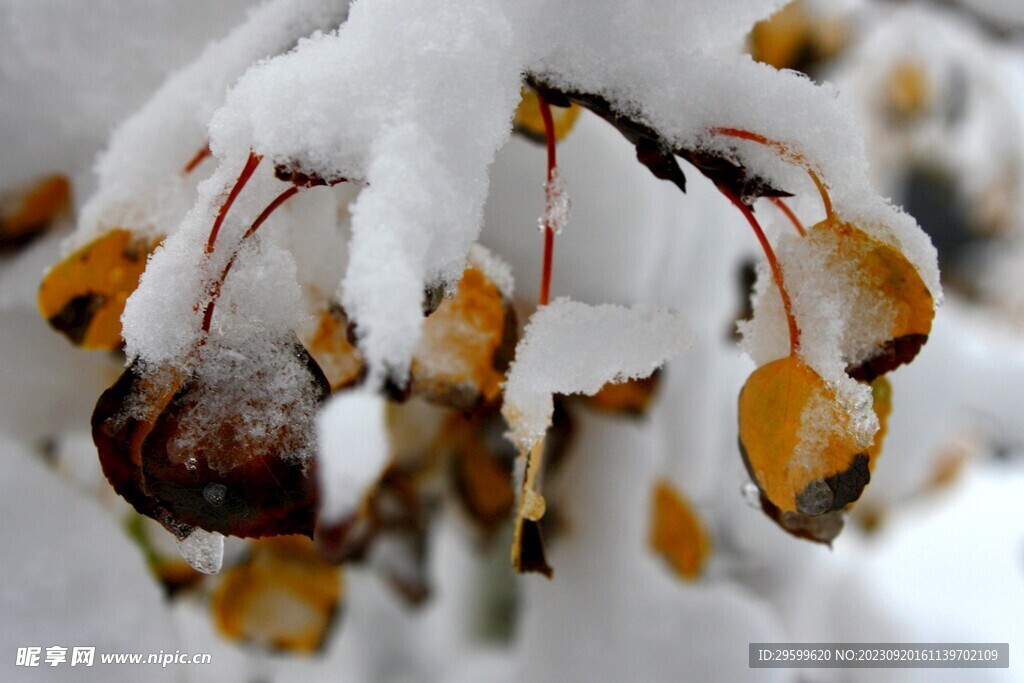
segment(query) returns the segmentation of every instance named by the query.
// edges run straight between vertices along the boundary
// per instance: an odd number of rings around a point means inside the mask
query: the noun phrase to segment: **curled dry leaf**
[[[120,319],[127,299],[136,288],[149,256],[161,241],[139,236],[127,230],[113,230],[74,252],[48,270],[42,281],[38,296],[39,310],[54,328],[64,334],[73,344],[90,349],[114,350],[122,346],[121,324]]]
[[[317,496],[311,462],[296,456],[312,429],[299,415],[287,427],[257,436],[245,431],[241,411],[280,410],[280,405],[259,405],[260,398],[243,403],[226,402],[215,409],[203,400],[211,393],[223,391],[224,387],[213,386],[201,375],[177,369],[146,370],[134,363],[99,399],[92,418],[93,434],[103,470],[114,489],[141,513],[157,520],[182,539],[194,528],[242,537],[313,533]],[[311,390],[321,401],[330,391],[321,371],[297,341],[293,349]],[[183,439],[182,425],[191,426],[198,422],[206,429]]]
[[[211,608],[219,631],[226,638],[289,653],[312,653],[322,648],[340,611],[344,593],[342,570],[325,561],[308,539],[294,535],[260,540],[253,543],[251,554],[239,564],[226,572],[213,594]]]
[[[693,507],[670,481],[662,478],[652,488],[652,503],[650,527],[650,544],[653,550],[664,558],[680,578],[694,580],[700,576],[712,549],[711,541],[707,531]]]
[[[46,231],[59,216],[67,212],[70,204],[71,189],[68,179],[61,175],[51,175],[39,179],[28,187],[5,194],[0,198],[0,254],[8,253],[26,245]]]
[[[838,404],[834,393],[817,373],[796,356],[789,356],[758,368],[746,382],[739,397],[739,437],[745,463],[752,478],[770,502],[784,513],[793,512],[814,516],[840,510],[857,499],[869,479],[869,454],[850,436],[849,417]]]

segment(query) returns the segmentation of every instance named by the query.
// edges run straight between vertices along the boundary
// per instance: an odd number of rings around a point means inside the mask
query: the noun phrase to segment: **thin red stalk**
[[[184,167],[182,171],[183,174],[188,175],[193,171],[207,158],[212,154],[209,144],[205,144],[203,148],[198,151]]]
[[[831,198],[826,188],[818,176],[812,169],[805,157],[790,151],[781,143],[756,133],[742,129],[730,128],[715,128],[710,131],[714,134],[742,139],[770,147],[775,150],[783,157],[803,167],[806,171],[820,194],[827,218],[831,219],[834,214]]]
[[[233,187],[230,191],[228,196],[222,204],[211,230],[205,250],[207,254],[212,253],[221,226],[231,206],[261,161],[261,157],[250,151],[248,159]]]
[[[219,296],[222,287],[236,259],[242,244],[255,233],[264,222],[269,218],[271,214],[285,202],[300,191],[300,187],[292,186],[280,194],[261,212],[241,239],[238,246],[226,264],[219,279],[211,289],[211,299],[207,302],[204,312],[202,327],[204,334],[209,332],[216,300]]]
[[[718,184],[718,189],[741,211],[753,229],[759,241],[771,268],[775,282],[779,290],[783,304],[789,328],[790,346],[791,355],[796,355],[800,345],[800,332],[793,313],[791,300],[785,287],[781,267],[773,250],[752,210],[729,188]]]
[[[543,306],[548,304],[550,299],[550,291],[553,263],[554,232],[548,220],[551,207],[547,205],[545,215],[543,265],[538,305]],[[537,95],[540,111],[544,126],[547,151],[547,187],[550,187],[557,166],[556,155],[556,142],[553,119],[550,105],[539,91]]]
[[[799,219],[788,205],[779,197],[771,197],[770,199],[775,206],[781,210],[786,215],[793,225],[800,236],[806,236],[806,231]]]

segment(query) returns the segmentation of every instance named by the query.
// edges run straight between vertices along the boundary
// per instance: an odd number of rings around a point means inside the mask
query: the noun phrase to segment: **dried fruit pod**
[[[89,349],[116,350],[122,346],[121,324],[120,319],[127,299],[136,288],[149,256],[159,243],[160,239],[150,239],[125,230],[112,230],[77,250],[49,269],[42,280],[38,295],[38,305],[41,313],[55,329],[64,334],[73,344]]]
[[[752,478],[769,502],[783,513],[796,513],[811,516],[819,516],[842,510],[857,499],[870,479],[870,453],[851,436],[849,416],[837,402],[834,393],[817,373],[796,356],[789,356],[758,368],[747,381],[739,396],[739,437],[745,463]]]

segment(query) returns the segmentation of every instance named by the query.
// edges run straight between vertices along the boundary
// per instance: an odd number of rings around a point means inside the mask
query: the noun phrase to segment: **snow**
[[[219,41],[208,45],[197,59],[169,79],[138,112],[124,122],[114,133],[96,168],[99,179],[99,189],[82,208],[78,230],[68,248],[83,244],[112,228],[127,228],[154,235],[165,235],[174,232],[188,208],[195,201],[194,182],[181,171],[185,165],[207,142],[207,126],[213,113],[223,102],[228,88],[256,61],[290,49],[299,38],[316,30],[329,28],[344,19],[347,9],[346,0],[272,0],[252,12],[247,20]]]
[[[544,186],[545,204],[545,210],[538,222],[539,227],[542,231],[546,228],[551,229],[556,235],[560,234],[569,220],[571,205],[565,181],[557,167],[552,170],[550,179],[546,181]]]
[[[515,358],[507,376],[502,411],[511,428],[510,436],[524,453],[542,439],[550,423],[553,410],[553,394],[594,394],[607,383],[647,377],[670,358],[684,352],[692,338],[678,313],[641,304],[629,308],[613,305],[592,306],[561,298],[537,310],[532,316],[516,349]]]
[[[511,266],[497,255],[479,243],[474,243],[470,249],[469,256],[469,261],[472,266],[480,270],[490,282],[496,286],[503,298],[510,301],[512,299],[515,287],[515,282]]]
[[[353,390],[336,395],[324,407],[317,420],[320,454],[318,474],[321,488],[320,519],[322,524],[336,523],[355,512],[365,496],[378,480],[389,460],[389,443],[385,419],[385,401],[374,393],[363,390]]]

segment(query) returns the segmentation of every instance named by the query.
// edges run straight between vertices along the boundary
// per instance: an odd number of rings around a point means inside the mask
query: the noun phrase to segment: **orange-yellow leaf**
[[[749,474],[767,499],[783,513],[794,512],[814,516],[841,510],[858,498],[870,478],[868,454],[856,444],[849,432],[849,415],[838,405],[834,393],[817,373],[796,356],[790,356],[761,366],[750,376],[739,396],[739,436]]]
[[[66,335],[74,344],[90,349],[115,350],[122,344],[120,317],[127,299],[137,286],[149,255],[159,242],[140,237],[126,230],[113,230],[76,251],[49,269],[43,278],[38,295],[39,310],[54,328]]]
[[[219,632],[229,639],[293,653],[307,653],[320,650],[338,611],[343,594],[343,580],[341,570],[322,559],[309,539],[297,535],[258,540],[252,544],[252,553],[244,562],[228,571],[212,596],[212,609]]]
[[[356,346],[351,343],[348,337],[348,319],[341,307],[332,306],[320,314],[318,326],[311,339],[306,345],[310,354],[322,369],[333,392],[355,384],[363,374],[364,362],[362,355]]]
[[[817,16],[809,10],[804,2],[797,1],[789,3],[769,18],[756,24],[750,33],[750,53],[755,60],[769,64],[779,69],[804,69],[811,65],[829,59],[844,47],[848,40],[848,32],[842,20],[825,16]]]
[[[47,228],[55,218],[67,210],[70,203],[70,185],[66,177],[58,174],[41,178],[25,189],[8,194],[0,199],[0,252],[11,250],[24,245]]]
[[[541,143],[545,142],[545,130],[536,93],[531,89],[523,88],[522,93],[522,98],[515,114],[514,123],[515,130],[529,138]],[[552,115],[556,140],[561,141],[570,133],[579,115],[581,109],[576,103],[566,108],[558,107],[552,107]]]
[[[898,250],[868,235],[852,224],[830,218],[814,226],[808,233],[808,238],[813,239],[827,231],[838,237],[839,255],[858,272],[859,286],[882,297],[893,312],[888,338],[874,355],[847,369],[852,378],[868,382],[900,365],[912,361],[929,337],[934,313],[934,299],[914,265]]]
[[[466,510],[475,523],[486,532],[493,532],[511,513],[515,500],[511,461],[503,461],[498,453],[494,453],[489,447],[479,420],[466,421],[456,417],[465,424],[453,454],[452,468],[456,491]]]
[[[496,285],[479,269],[471,265],[464,273],[455,296],[444,301],[425,321],[421,338],[414,353],[411,368],[413,394],[441,404],[468,410],[481,402],[489,404],[498,398],[507,360],[505,351],[512,311]]]
[[[879,431],[875,434],[873,443],[867,450],[870,459],[869,467],[872,471],[883,446],[884,440],[887,433],[888,419],[892,410],[892,386],[886,377],[882,376],[877,378],[871,383],[873,403],[873,409],[879,420]]]
[[[692,506],[667,479],[657,481],[652,491],[652,503],[650,541],[652,548],[666,560],[680,577],[689,580],[698,579],[711,552],[712,546],[708,533]]]

